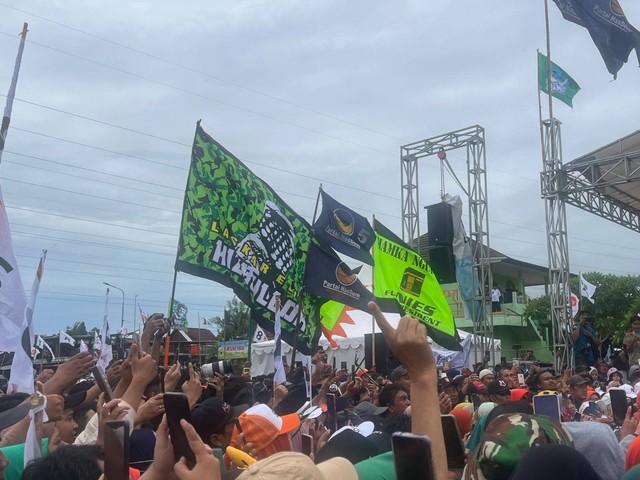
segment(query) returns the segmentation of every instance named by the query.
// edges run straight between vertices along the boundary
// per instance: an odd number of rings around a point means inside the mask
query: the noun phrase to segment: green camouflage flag
[[[229,152],[206,133],[198,124],[194,141],[191,164],[185,195],[181,228],[176,265],[177,270],[215,281],[232,288],[241,301],[251,308],[253,319],[264,329],[274,332],[275,306],[275,294],[280,292],[282,309],[282,334],[285,341],[292,345],[295,330],[294,325],[300,319],[297,347],[303,354],[309,354],[319,337],[319,305],[315,298],[306,295],[302,299],[301,288],[310,241],[311,226],[290,208],[272,189]]]
[[[560,100],[569,106],[573,108],[572,101],[573,97],[578,93],[580,87],[574,79],[555,63],[551,62],[551,80],[552,96]],[[539,89],[548,95],[548,65],[546,56],[538,52],[538,75]]]
[[[381,308],[388,311],[392,309],[394,303],[399,304],[403,313],[410,315],[426,324],[430,336],[443,347],[455,350],[460,350],[459,340],[452,313],[442,290],[429,266],[424,259],[378,221],[374,219],[374,228],[376,239],[373,249],[374,265],[374,294]]]

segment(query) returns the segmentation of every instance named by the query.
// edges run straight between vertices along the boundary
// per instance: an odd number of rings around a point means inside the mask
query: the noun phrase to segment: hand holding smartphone
[[[464,446],[456,419],[453,415],[441,415],[441,419],[445,443],[445,447],[447,456],[448,466],[449,470],[460,469],[464,469],[465,465],[465,452]]]
[[[180,420],[183,419],[190,423],[190,411],[188,398],[185,394],[174,392],[165,392],[163,399],[168,425],[174,452],[174,459],[177,463],[182,456],[187,460],[187,464],[190,468],[194,466],[196,462],[195,455],[191,449],[185,433],[180,424]]]
[[[129,480],[129,426],[128,422],[121,420],[116,421],[107,421],[106,424],[104,440],[104,476],[110,480]]]
[[[625,390],[612,388],[608,391],[611,401],[611,408],[614,419],[614,423],[618,426],[621,426],[625,419],[628,406],[627,402],[627,398]]]
[[[392,435],[392,447],[397,478],[403,480],[432,480],[435,478],[431,448],[431,441],[429,437],[425,435],[416,435],[411,433],[401,432],[397,432]]]
[[[104,392],[104,397],[105,403],[111,401],[114,397],[113,392],[109,384],[106,379],[105,375],[102,369],[99,365],[95,365],[91,371],[101,392]]]

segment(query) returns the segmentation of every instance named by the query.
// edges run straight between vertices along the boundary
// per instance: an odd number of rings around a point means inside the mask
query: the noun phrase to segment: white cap
[[[488,369],[483,369],[479,374],[479,379],[483,379],[485,376],[490,375],[494,375],[494,373],[492,370]]]

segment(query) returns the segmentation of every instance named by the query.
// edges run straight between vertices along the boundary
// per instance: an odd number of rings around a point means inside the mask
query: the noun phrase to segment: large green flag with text
[[[430,267],[423,258],[377,220],[374,220],[374,230],[376,234],[376,240],[373,247],[374,268],[373,273],[374,294],[382,309],[390,311],[395,303],[399,304],[403,313],[420,320],[427,326],[429,335],[440,345],[446,348],[460,350],[459,340],[452,313],[441,288]]]
[[[299,321],[296,345],[303,354],[310,354],[319,337],[319,301],[314,297],[300,294],[310,240],[311,226],[297,214],[266,184],[233,155],[207,134],[198,124],[193,146],[191,164],[185,194],[180,236],[175,268],[179,271],[210,279],[232,288],[241,301],[251,308],[253,319],[264,329],[274,332],[275,306],[275,294],[280,292],[282,309],[282,338],[289,344],[293,343],[295,322]]]
[[[574,79],[555,63],[551,62],[551,82],[552,96],[560,100],[569,106],[573,107],[572,101],[574,96],[578,93],[580,87]],[[539,89],[543,92],[548,94],[548,62],[546,56],[538,52],[538,77]]]

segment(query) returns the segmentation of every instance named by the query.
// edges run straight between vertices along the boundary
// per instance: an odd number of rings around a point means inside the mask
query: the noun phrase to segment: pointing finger
[[[388,322],[386,318],[378,306],[375,302],[369,302],[368,306],[371,312],[375,319],[378,326],[382,332],[384,337],[388,340],[393,336],[395,330]]]

